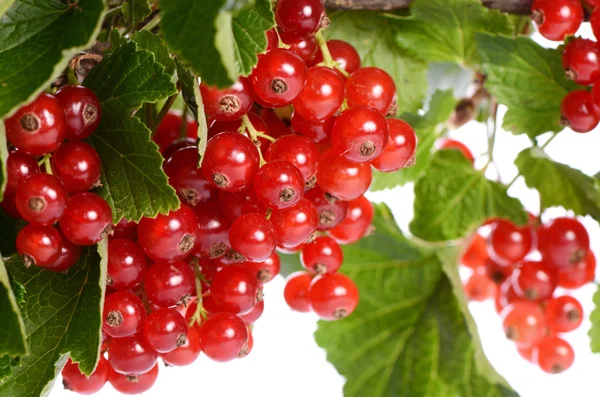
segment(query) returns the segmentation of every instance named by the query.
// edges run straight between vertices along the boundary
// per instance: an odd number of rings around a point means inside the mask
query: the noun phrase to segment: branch
[[[413,0],[324,0],[328,8],[337,9],[358,9],[381,10],[389,10],[407,8]],[[516,14],[527,15],[530,13],[531,4],[533,3],[533,0],[481,0],[485,7],[499,10],[504,12]]]

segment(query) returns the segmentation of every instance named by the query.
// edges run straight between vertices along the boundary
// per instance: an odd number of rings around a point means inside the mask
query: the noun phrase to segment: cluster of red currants
[[[505,335],[515,343],[521,356],[537,365],[544,371],[550,373],[561,373],[572,365],[575,354],[570,344],[557,335],[578,329],[584,319],[582,305],[573,296],[556,294],[558,287],[568,290],[577,289],[593,281],[595,276],[596,259],[591,249],[588,233],[582,224],[574,218],[561,217],[541,225],[532,216],[530,224],[524,227],[518,227],[506,220],[494,220],[486,224],[474,237],[462,258],[461,263],[474,271],[464,286],[469,300],[482,301],[495,297],[496,309],[502,318]],[[483,238],[487,228],[490,234]]]
[[[594,129],[600,121],[600,85],[595,84],[600,78],[600,46],[596,41],[588,39],[568,37],[575,34],[584,20],[584,6],[580,0],[535,0],[532,6],[532,18],[537,23],[540,33],[549,40],[560,41],[566,40],[563,52],[563,64],[567,78],[582,86],[588,87],[593,86],[591,90],[583,89],[570,92],[563,100],[561,107],[561,118],[562,124],[576,132],[585,133]],[[600,38],[600,0],[586,0],[586,4],[592,11],[590,21],[595,36]]]
[[[85,87],[77,86],[65,86],[53,95],[42,93],[32,103],[21,108],[11,117],[5,120],[6,135],[12,146],[7,161],[7,184],[2,208],[11,216],[24,220],[29,223],[17,234],[16,247],[26,266],[35,265],[57,272],[66,270],[76,264],[81,252],[80,246],[94,245],[111,232],[112,216],[110,207],[103,198],[88,191],[100,184],[101,160],[93,146],[81,141],[94,132],[100,121],[100,104],[94,93]],[[53,227],[58,222],[59,228]]]

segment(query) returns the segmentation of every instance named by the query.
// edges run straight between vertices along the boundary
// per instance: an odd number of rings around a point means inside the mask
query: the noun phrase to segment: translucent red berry
[[[309,36],[305,38],[291,44],[289,49],[297,55],[301,57],[303,61],[309,65],[316,64],[313,61],[318,49],[318,45],[316,40],[314,36]]]
[[[156,261],[162,260],[171,261],[182,259],[190,253],[199,238],[199,232],[197,220],[193,210],[183,203],[177,211],[170,211],[167,215],[159,214],[154,218],[142,218],[139,223],[138,228],[138,238],[139,243],[146,253],[147,256]]]
[[[4,121],[8,140],[19,150],[27,154],[35,156],[41,156],[54,151],[65,138],[66,126],[65,114],[58,100],[52,95],[45,93],[41,93],[33,102],[20,108],[15,114]]]
[[[325,11],[323,3],[319,0],[279,0],[276,5],[275,12],[275,16],[278,28],[284,30],[293,35],[303,38],[315,33],[319,29],[322,17]]]
[[[490,256],[497,262],[514,263],[519,262],[529,253],[533,246],[534,235],[530,227],[519,227],[506,220],[499,220],[495,222],[488,238],[487,248]]]
[[[516,294],[521,298],[533,301],[538,301],[547,299],[551,297],[557,285],[557,280],[554,272],[544,261],[526,261],[518,268],[511,275],[512,284]]]
[[[414,163],[417,144],[417,137],[415,132],[411,126],[405,121],[397,119],[388,119],[389,135],[388,140],[383,150],[380,155],[371,161],[371,164],[380,171],[385,172],[392,172],[402,168],[410,166]]]
[[[58,231],[54,228],[50,226],[42,226],[30,224],[19,231],[16,240],[16,248],[18,253],[23,256],[23,261],[26,266],[34,265],[42,267],[50,266],[58,259],[61,252],[62,239]]]
[[[131,336],[142,330],[146,317],[146,311],[142,300],[137,296],[130,292],[123,292],[119,291],[107,295],[105,299],[103,311],[103,320],[102,329],[108,335],[114,338],[121,338]]]
[[[247,313],[243,315],[240,315],[240,318],[247,324],[252,324],[254,323],[259,319],[262,314],[264,310],[264,300],[260,300],[262,301],[257,302],[251,310]]]
[[[140,246],[131,240],[117,238],[109,240],[108,247],[108,256],[107,285],[116,290],[124,291],[136,289],[143,280],[146,270],[147,264],[144,252]]]
[[[359,105],[367,105],[376,109],[384,115],[395,115],[396,111],[392,107],[395,98],[396,88],[394,81],[388,73],[381,69],[374,67],[360,68],[353,72],[347,80],[345,93],[349,108]]]
[[[121,338],[115,338],[111,340],[109,349],[108,360],[112,368],[117,372],[121,374],[128,375],[143,374],[151,370],[156,363],[158,356],[156,352],[145,339],[141,332],[133,336]]]
[[[229,233],[229,238],[232,249],[248,261],[261,262],[266,260],[275,250],[276,242],[272,223],[261,214],[251,213],[240,216],[233,224]]]
[[[294,110],[305,119],[312,121],[317,121],[324,120],[332,116],[338,111],[344,99],[344,81],[340,73],[333,69],[327,67],[318,66],[308,69],[305,86],[301,93],[293,102]]]
[[[127,219],[123,218],[115,225],[114,224],[112,238],[123,238],[133,240],[137,240],[137,223],[132,221],[128,221]]]
[[[253,183],[255,193],[260,202],[266,207],[274,209],[285,209],[293,206],[303,197],[305,183],[303,175],[297,167],[290,162],[278,160],[274,160],[267,163],[258,170]]]
[[[292,115],[291,125],[293,130],[297,133],[310,139],[316,144],[328,142],[331,138],[332,129],[336,118],[335,116],[321,121],[310,121],[305,119],[296,112],[295,111]]]
[[[577,38],[567,43],[563,52],[562,59],[567,78],[571,79],[576,83],[582,85],[590,85],[595,83],[600,77],[600,48],[595,41],[587,39]]]
[[[348,204],[348,209],[345,217],[343,221],[329,231],[330,236],[334,238],[339,244],[351,244],[359,240],[363,237],[370,231],[372,222],[374,215],[373,205],[365,196],[361,196],[356,199],[352,200]]]
[[[100,178],[102,164],[99,156],[95,149],[89,144],[82,142],[65,142],[56,150],[51,159],[52,167],[53,172],[63,184],[68,192],[71,194],[87,191],[97,186]]]
[[[166,150],[180,138],[188,138],[196,140],[198,133],[198,124],[190,119],[186,119],[185,126],[182,126],[182,116],[180,111],[170,110],[163,118],[156,131],[152,136],[152,139],[159,147],[160,152],[167,156]]]
[[[296,272],[289,275],[286,280],[286,284],[284,290],[284,298],[290,309],[299,312],[310,312],[309,290],[313,277],[310,273],[299,271],[301,272]]]
[[[344,111],[335,121],[332,132],[332,140],[333,146],[343,153],[343,156],[354,162],[368,162],[374,159],[380,155],[384,149],[388,141],[389,131],[387,122],[383,114],[377,110],[368,106],[358,105]]]
[[[481,270],[473,273],[469,278],[464,287],[467,296],[469,300],[481,302],[496,296],[498,286],[489,277],[486,272]]]
[[[186,366],[192,364],[199,357],[201,350],[200,342],[197,327],[188,327],[187,336],[185,343],[174,350],[167,353],[161,353],[160,356],[165,364],[172,366]],[[190,305],[190,310],[193,308]]]
[[[369,163],[357,163],[347,159],[342,153],[335,149],[330,149],[321,155],[317,170],[317,184],[325,192],[338,199],[347,201],[355,199],[364,194],[368,189],[370,185],[372,177],[372,171]]]
[[[99,100],[92,90],[82,86],[68,85],[58,90],[55,95],[56,98],[64,110],[66,125],[66,139],[72,141],[76,141],[84,139],[90,136],[97,128],[101,119],[101,108]]]
[[[265,155],[266,162],[278,160],[289,162],[297,167],[304,177],[304,181],[308,182],[316,174],[317,164],[319,157],[319,153],[316,145],[308,138],[298,135],[286,135],[277,139],[269,148]]]
[[[149,314],[144,323],[143,328],[143,332],[147,342],[159,353],[166,353],[172,351],[186,343],[187,339],[187,332],[188,328],[184,318],[180,313],[175,310],[166,308],[161,308]]]
[[[181,305],[185,306],[188,302],[190,297],[195,294],[195,275],[193,270],[190,265],[180,261],[170,263],[166,262],[158,262],[149,267],[145,277],[144,288],[147,297],[150,302],[161,307],[169,307],[177,305]]]
[[[211,198],[216,197],[217,190],[206,178],[202,170],[198,167],[199,159],[198,149],[194,146],[190,146],[180,149],[175,152],[164,162],[163,169],[169,180],[169,184],[176,190],[181,201],[191,206],[209,201]]]
[[[6,165],[7,179],[5,191],[5,194],[16,194],[17,188],[19,184],[31,175],[40,173],[40,168],[35,157],[19,151],[12,151],[8,156]]]
[[[77,245],[85,246],[97,243],[105,237],[110,234],[111,229],[112,213],[110,208],[106,201],[101,197],[91,193],[79,193],[69,198],[67,205],[59,222],[61,230],[66,238]]]
[[[455,140],[449,139],[443,139],[440,145],[440,150],[456,150],[462,153],[466,159],[474,164],[475,158],[470,149],[465,145],[461,142]]]
[[[350,74],[357,70],[361,65],[361,61],[360,56],[354,47],[350,44],[341,40],[327,40],[327,46],[333,59],[341,69]],[[313,61],[316,64],[322,62],[323,58],[320,49],[316,55]]]
[[[274,49],[262,57],[259,61],[252,75],[252,80],[256,96],[257,96],[261,103],[270,107],[280,107],[291,104],[294,99],[300,94],[305,84],[307,73],[307,68],[305,62],[297,55],[290,50],[282,49]]]
[[[259,157],[257,148],[247,137],[237,132],[224,132],[215,136],[208,141],[202,165],[202,169],[206,178],[220,189],[230,192],[241,190],[251,185],[254,177],[259,167]]]
[[[570,289],[577,289],[591,282],[595,279],[596,259],[592,251],[590,250],[584,259],[574,264],[564,267],[557,268],[558,281],[558,285],[563,288]]]
[[[251,185],[249,188],[235,192],[230,192],[220,191],[217,200],[222,211],[229,219],[234,220],[240,216],[249,213],[266,213],[267,209],[258,199]]]
[[[576,90],[578,91],[573,91],[566,95],[561,104],[561,121],[564,126],[571,128],[574,132],[585,133],[591,131],[598,125],[599,117],[593,103],[592,95],[590,92],[582,90]]]
[[[131,374],[127,375],[121,374],[115,371],[110,371],[109,381],[112,387],[120,393],[134,395],[143,393],[149,390],[154,384],[158,376],[159,368],[158,370],[159,365],[155,364],[150,371],[140,374]]]
[[[76,393],[86,395],[94,394],[101,390],[108,380],[109,374],[109,366],[105,358],[101,356],[93,373],[88,377],[81,372],[78,364],[74,363],[69,357],[69,359],[61,371],[65,388]]]
[[[475,234],[469,245],[466,250],[463,254],[461,258],[461,264],[470,268],[473,269],[484,267],[488,258],[487,247],[487,243],[485,238],[479,234]]]
[[[199,231],[199,237],[194,248],[193,252],[197,257],[214,259],[223,256],[230,247],[229,240],[229,230],[231,226],[231,221],[221,210],[216,200],[196,206],[194,210],[197,219]]]
[[[583,8],[579,0],[534,0],[532,7],[532,18],[537,24],[540,34],[549,40],[558,41],[563,41],[566,35],[574,35],[583,21]]]
[[[561,296],[549,299],[546,304],[545,310],[547,322],[551,332],[564,333],[573,331],[581,325],[584,317],[583,308],[580,302],[575,298],[571,296]]]
[[[272,280],[279,274],[280,270],[281,264],[279,256],[275,251],[265,261],[259,262],[244,262],[243,266],[252,271],[258,281],[260,285],[264,284]]]
[[[358,289],[352,280],[343,274],[335,273],[316,277],[312,282],[309,288],[309,300],[311,310],[317,314],[321,319],[328,320],[335,320],[343,318],[351,314],[355,309],[358,304],[359,296]]]
[[[242,124],[242,119],[231,121],[223,121],[215,120],[210,125],[208,133],[208,139],[222,132],[240,131]],[[250,111],[247,115],[251,125],[255,130],[268,136],[271,136],[270,130],[260,116]],[[264,154],[271,144],[270,140],[260,136],[258,138],[260,152]],[[255,145],[257,145],[255,141]]]
[[[284,209],[273,210],[270,219],[273,225],[278,246],[287,247],[293,247],[305,242],[315,234],[319,222],[317,210],[313,203],[303,197],[295,206]]]
[[[223,310],[236,314],[243,314],[249,312],[258,301],[262,300],[262,292],[259,292],[258,280],[256,276],[253,272],[242,265],[232,265],[221,268],[213,277],[210,288],[212,297]]]
[[[325,193],[317,186],[316,186],[305,193],[304,198],[308,199],[314,204],[318,214],[318,230],[328,230],[334,227],[338,224],[345,218],[348,207],[348,202],[339,200]]]
[[[530,346],[539,342],[546,333],[546,322],[543,313],[537,304],[531,302],[519,301],[508,306],[502,311],[501,315],[503,322],[503,326],[506,337],[514,342],[519,346]]]
[[[63,272],[67,270],[75,265],[79,259],[81,255],[81,247],[78,246],[72,243],[61,234],[61,250],[59,255],[57,259],[51,264],[45,267],[45,269],[55,272]],[[59,232],[60,235],[60,229]]]
[[[564,217],[560,217],[555,219],[538,230],[539,242],[539,250],[542,255],[550,264],[560,268],[575,264],[584,259],[588,255],[590,241],[589,236],[585,228],[577,219]]]
[[[215,361],[224,362],[230,361],[240,356],[245,356],[247,352],[248,331],[246,325],[242,319],[235,315],[227,312],[223,312],[210,315],[202,324],[200,328],[200,338],[202,349],[206,356]]]
[[[575,355],[573,348],[568,342],[563,339],[553,336],[548,336],[540,341],[534,349],[533,352],[533,362],[539,366],[544,372],[552,374],[558,374],[563,372],[570,368],[574,361]]]
[[[59,220],[65,210],[67,203],[68,195],[63,185],[55,176],[43,173],[31,175],[21,182],[17,188],[16,197],[16,206],[21,216],[27,221],[34,224],[45,225],[49,225],[54,223]]]
[[[228,121],[239,119],[245,114],[247,114],[254,101],[254,94],[252,85],[248,78],[241,78],[231,86],[227,88],[223,89],[207,85],[203,82],[200,86],[201,93],[205,111],[208,117],[215,120]]]
[[[326,236],[320,236],[310,243],[305,244],[302,249],[300,258],[303,267],[312,272],[322,275],[327,273],[331,274],[336,272],[341,266],[343,259],[343,253],[338,243],[330,237]]]

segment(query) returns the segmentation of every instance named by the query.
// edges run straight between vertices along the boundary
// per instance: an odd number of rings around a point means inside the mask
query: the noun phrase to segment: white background
[[[150,397],[159,397],[183,395],[193,396],[330,397],[341,397],[344,380],[326,360],[325,352],[315,344],[312,335],[316,328],[316,318],[311,314],[292,313],[287,307],[283,299],[284,280],[279,276],[265,287],[265,312],[254,329],[254,349],[251,355],[242,360],[224,364],[214,363],[202,355],[193,366],[181,368],[165,368],[161,364],[159,378],[152,390],[143,395]],[[500,320],[491,302],[470,304],[471,309],[476,319],[486,354],[492,363],[522,397],[561,397],[565,396],[596,397],[600,394],[597,384],[600,373],[600,355],[592,355],[587,334],[589,323],[586,319],[580,329],[565,336],[576,351],[575,365],[562,375],[548,375],[520,357],[512,344],[503,337]],[[600,128],[588,134],[578,134],[565,130],[545,150],[555,160],[566,163],[591,175],[600,171]],[[499,128],[494,155],[502,181],[509,182],[518,172],[513,164],[516,155],[530,143],[527,137],[513,135]],[[385,201],[392,209],[404,231],[412,217],[412,187],[408,187],[370,195],[374,201]],[[487,145],[485,125],[470,123],[459,130],[452,132],[451,137],[464,141],[478,157],[486,153]],[[539,197],[534,191],[527,189],[521,177],[508,193],[522,200],[526,208],[535,214],[539,214]],[[586,318],[593,307],[591,298],[596,286],[590,285],[572,293],[582,302]],[[600,230],[596,222],[588,217],[582,219],[590,234],[594,251],[600,255]],[[55,397],[74,396],[71,392],[63,390],[60,378],[50,396]],[[119,395],[108,383],[97,397],[113,397]],[[562,209],[552,209],[546,213],[551,217],[566,214]],[[586,25],[580,33],[589,37],[589,29]],[[487,160],[483,156],[476,161],[479,166]],[[488,170],[490,178],[496,176],[495,170]],[[554,44],[543,41],[538,34],[534,37],[548,45]]]

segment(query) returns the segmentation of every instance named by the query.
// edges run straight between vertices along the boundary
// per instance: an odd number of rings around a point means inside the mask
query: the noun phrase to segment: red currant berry
[[[26,267],[33,265],[44,267],[50,266],[59,258],[61,251],[62,240],[58,231],[54,228],[50,226],[42,226],[30,224],[19,231],[16,240],[16,248],[18,253],[23,256],[23,260]]]
[[[147,297],[150,302],[161,307],[169,307],[177,305],[186,306],[190,298],[195,292],[195,277],[193,269],[187,264],[180,261],[170,263],[166,262],[158,262],[149,267],[145,277],[144,288]]]
[[[337,150],[332,149],[328,149],[321,157],[317,169],[317,185],[324,191],[334,197],[341,200],[348,201],[353,200],[363,195],[368,189],[371,183],[372,175],[370,164],[366,163],[356,163],[346,158]]]
[[[282,49],[274,49],[262,57],[259,61],[252,75],[252,80],[256,96],[260,99],[263,104],[269,107],[280,107],[291,104],[294,99],[300,94],[305,84],[307,73],[307,68],[305,62],[297,55],[290,50]]]
[[[110,234],[111,229],[112,213],[110,207],[104,199],[92,193],[79,193],[69,198],[67,205],[59,222],[61,230],[67,239],[77,245],[85,246],[95,244]]]
[[[123,218],[113,227],[113,233],[112,238],[116,239],[121,238],[132,240],[137,240],[137,223],[132,221],[128,221],[127,219]]]
[[[302,250],[300,259],[303,267],[309,271],[321,275],[326,274],[334,274],[340,267],[343,260],[343,253],[338,243],[330,237],[326,236],[320,236],[311,243],[305,244]]]
[[[537,24],[540,34],[549,40],[558,41],[563,41],[566,35],[574,35],[583,21],[583,8],[579,0],[534,0],[532,7],[532,18]]]
[[[564,68],[566,72],[566,77],[581,85],[590,85],[595,83],[600,77],[600,48],[595,41],[587,39],[577,38],[567,43],[564,50],[562,59]]]
[[[301,93],[293,102],[295,112],[296,112],[305,119],[311,121],[319,121],[329,118],[338,111],[344,99],[344,81],[340,73],[333,69],[326,67],[317,66],[308,69],[305,86]]]
[[[542,339],[546,332],[546,322],[542,312],[537,304],[525,301],[519,301],[508,306],[502,311],[501,316],[503,320],[503,326],[506,337],[514,342],[519,346],[530,346],[534,345]]]
[[[78,246],[72,243],[62,235],[59,229],[59,234],[61,234],[61,246],[61,250],[59,256],[52,264],[45,267],[45,269],[55,272],[63,272],[67,270],[75,265],[79,259],[81,255],[81,248]]]
[[[287,247],[294,247],[306,241],[310,238],[314,236],[319,222],[317,210],[313,203],[303,197],[295,206],[289,208],[278,210],[273,210],[270,219],[273,225],[278,246]]]
[[[97,128],[100,122],[101,116],[101,108],[100,103],[96,95],[88,88],[81,86],[73,85],[69,85],[63,87],[56,92],[55,96],[63,109],[65,114],[66,128],[66,139],[73,141],[78,141],[89,137]]]
[[[143,281],[147,265],[145,254],[141,247],[133,241],[125,239],[110,239],[108,245],[108,256],[107,285],[116,290],[124,291],[136,289]]]
[[[267,163],[259,169],[254,179],[254,190],[257,197],[264,206],[274,209],[283,209],[291,207],[297,204],[302,197],[304,192],[304,178],[300,170],[290,162],[278,160],[274,160]]]
[[[262,301],[257,302],[251,310],[247,313],[243,315],[240,315],[240,318],[247,324],[252,324],[256,322],[261,316],[264,310],[264,300],[260,300]],[[249,336],[251,335],[249,332]]]
[[[65,138],[66,125],[65,114],[60,104],[55,97],[46,93],[42,93],[31,103],[19,109],[15,114],[4,121],[6,130],[6,134],[10,142],[19,150],[27,154],[35,156],[41,156],[54,151]]]
[[[8,156],[6,165],[7,179],[5,194],[16,194],[18,185],[31,175],[40,173],[40,168],[37,161],[34,157],[19,151],[13,151]]]
[[[521,298],[533,301],[539,301],[547,299],[551,297],[556,287],[557,283],[556,275],[553,270],[549,268],[545,262],[533,261],[525,261],[522,265],[513,272],[511,278],[513,287],[517,295]]]
[[[393,79],[388,73],[381,69],[373,67],[360,68],[353,72],[347,80],[345,92],[347,102],[349,107],[353,107],[359,105],[367,105],[376,109],[384,115],[395,115],[396,110],[392,108],[396,92],[396,87]]]
[[[191,206],[209,201],[211,198],[216,197],[217,190],[206,178],[202,170],[198,167],[199,159],[199,154],[196,146],[190,146],[181,149],[173,153],[163,164],[163,169],[169,180],[169,184],[176,190],[181,201]]]
[[[232,249],[248,261],[259,262],[265,261],[275,251],[276,242],[272,223],[261,214],[251,213],[240,216],[233,224],[229,233],[229,238]]]
[[[371,230],[371,224],[374,214],[374,210],[370,201],[365,196],[361,196],[348,203],[348,209],[345,217],[343,221],[329,231],[330,236],[334,238],[339,244],[351,244],[359,240]]]
[[[496,297],[495,302],[496,313],[501,314],[502,310],[511,304],[521,300],[520,296],[517,296],[515,292],[510,279],[506,279],[505,281],[500,284]],[[499,284],[495,282],[496,286]]]
[[[488,253],[496,262],[511,263],[515,263],[520,261],[529,253],[533,246],[533,233],[530,227],[518,227],[506,220],[498,220],[494,225],[488,238],[487,245]]]
[[[558,280],[558,286],[568,289],[577,289],[595,280],[596,258],[592,251],[588,251],[585,259],[574,264],[564,267],[557,268]]]
[[[331,138],[333,126],[337,117],[332,117],[323,121],[310,121],[303,118],[296,111],[292,115],[291,125],[293,130],[299,134],[311,139],[316,144],[328,142]]]
[[[577,219],[562,217],[555,219],[538,230],[539,242],[539,250],[545,260],[549,261],[549,265],[553,265],[560,268],[575,264],[585,259],[589,250],[589,236],[585,228]]]
[[[359,105],[344,111],[335,121],[332,132],[332,140],[333,146],[339,150],[349,160],[360,163],[368,162],[379,156],[387,144],[389,135],[388,124],[384,116],[378,111],[370,107]]]
[[[565,127],[569,127],[574,131],[580,133],[585,133],[591,131],[598,125],[599,117],[594,106],[591,92],[581,90],[569,92],[563,100],[561,106],[561,122]]]
[[[229,219],[234,220],[243,215],[249,213],[266,213],[267,209],[257,198],[252,186],[246,189],[235,192],[231,192],[220,191],[218,197],[218,202],[222,211]]]
[[[541,340],[533,350],[533,362],[539,366],[544,372],[552,374],[558,374],[563,372],[570,368],[574,361],[575,355],[573,348],[568,342],[560,338],[552,336],[550,336]]]
[[[286,280],[286,284],[284,290],[284,298],[290,309],[299,312],[310,312],[309,290],[313,277],[311,274],[300,271],[290,274]]]
[[[260,56],[274,49],[278,48],[279,40],[276,29],[274,28],[273,28],[269,30],[265,32],[265,33],[267,40],[267,44],[265,52],[263,54],[259,54],[259,58],[260,60]]]
[[[115,371],[122,374],[143,374],[151,370],[155,364],[158,356],[156,351],[152,347],[145,339],[141,332],[133,336],[121,338],[116,338],[112,339],[109,349],[108,361]]]
[[[405,121],[397,119],[388,119],[387,122],[389,129],[389,135],[388,140],[381,154],[370,163],[381,172],[392,172],[402,168],[414,165],[417,142],[417,137],[415,132],[411,126]]]
[[[593,12],[591,13],[589,21],[594,35],[596,39],[600,38],[600,11],[598,10],[598,6],[594,6],[595,8]]]
[[[208,133],[208,139],[222,132],[240,131],[242,124],[242,119],[231,121],[221,121],[215,120],[210,125]],[[248,118],[253,128],[257,131],[270,136],[270,132],[265,122],[257,115],[253,113],[248,113]],[[265,153],[271,144],[270,140],[263,137],[258,137],[260,152]]]
[[[216,87],[209,86],[204,83],[200,84],[200,89],[205,111],[209,118],[222,121],[230,121],[239,119],[250,110],[254,100],[254,94],[252,85],[248,78],[241,78],[236,82],[232,86],[224,89],[220,89]]]
[[[259,167],[259,155],[256,146],[245,136],[236,132],[224,132],[215,136],[208,141],[206,150],[203,161],[202,167],[205,177],[220,189],[230,192],[237,191],[250,186]]]
[[[309,139],[303,136],[297,135],[286,135],[278,139],[271,145],[266,153],[265,158],[268,163],[277,160],[286,161],[296,166],[300,171],[304,177],[304,181],[308,182],[316,173],[317,164],[319,156],[318,150],[315,144]]]
[[[185,127],[182,127],[182,116],[180,112],[171,109],[163,118],[156,131],[152,136],[152,139],[159,147],[160,152],[167,156],[166,150],[178,140],[183,137],[191,138],[195,141],[197,139],[198,129],[198,124],[194,121],[187,119]]]
[[[479,234],[475,234],[468,247],[461,257],[461,264],[472,269],[476,269],[478,268],[485,267],[488,258],[487,249],[487,243],[485,238]]]
[[[299,37],[303,38],[315,33],[320,27],[322,17],[324,16],[325,10],[323,3],[319,0],[278,0],[275,9],[275,16],[277,24],[279,28]]]
[[[281,265],[280,259],[277,253],[273,252],[265,261],[261,262],[244,262],[243,266],[252,271],[258,281],[260,285],[264,284],[274,279],[279,273]]]
[[[470,149],[465,145],[461,142],[455,140],[449,139],[443,139],[440,145],[440,150],[456,150],[462,153],[466,159],[474,164],[475,158]]]
[[[193,210],[183,203],[177,211],[170,211],[167,215],[159,214],[154,218],[142,218],[139,223],[138,228],[138,234],[139,242],[148,257],[155,261],[163,260],[170,261],[181,259],[188,255],[196,243],[199,239],[199,233],[198,222]]]
[[[303,61],[308,64],[312,64],[315,56],[317,52],[318,48],[317,42],[314,36],[308,36],[308,37],[296,42],[292,43],[289,49],[297,55],[302,58]]]
[[[509,277],[510,277],[514,269],[515,264],[500,263],[495,261],[491,258],[488,258],[485,264],[487,274],[489,278],[497,284],[501,284]]]
[[[475,271],[469,278],[464,287],[468,300],[482,302],[496,296],[498,287],[488,276],[485,271]]]
[[[166,353],[172,351],[186,343],[187,337],[187,325],[183,316],[175,310],[166,308],[161,308],[149,314],[143,326],[144,335],[148,343],[159,353]]]
[[[187,337],[185,343],[174,350],[167,353],[161,353],[160,356],[165,364],[172,366],[186,366],[192,364],[199,356],[201,352],[201,347],[197,327],[189,327],[187,331]]]
[[[123,292],[119,291],[107,295],[104,303],[103,314],[104,321],[102,325],[103,331],[108,335],[114,338],[121,338],[131,336],[142,330],[146,317],[146,313],[144,305],[141,299],[131,292]]]
[[[71,194],[88,191],[98,185],[100,177],[102,164],[99,156],[95,149],[87,143],[81,142],[65,142],[56,150],[52,157],[52,169],[54,173],[63,184],[68,192]]]
[[[338,200],[322,191],[318,186],[317,186],[306,192],[304,197],[309,200],[315,205],[318,215],[318,230],[322,231],[331,229],[341,222],[345,218],[348,207],[348,203],[344,201]]]
[[[266,108],[262,107],[257,112],[258,116],[263,120],[267,127],[267,130],[270,136],[276,139],[282,136],[291,134],[292,132],[286,123],[277,115],[273,109]]]
[[[202,349],[206,356],[215,361],[222,362],[230,361],[240,356],[245,356],[247,352],[248,331],[245,322],[234,314],[223,312],[221,313],[211,314],[202,324],[200,328],[200,338]]]
[[[229,230],[231,226],[231,220],[226,217],[220,209],[217,202],[212,201],[202,205],[196,206],[194,211],[196,215],[199,229],[199,237],[193,252],[197,256],[204,258],[217,258],[223,256],[230,247],[229,240]]]
[[[162,154],[164,159],[168,159],[177,151],[184,148],[189,147],[197,147],[198,143],[197,139],[185,137],[181,138],[178,138],[166,148]]]
[[[155,364],[150,371],[143,373],[144,374],[128,375],[120,374],[115,371],[110,371],[109,380],[112,387],[120,393],[125,394],[134,395],[143,393],[151,389],[158,377],[158,364]]]
[[[67,204],[68,194],[61,182],[55,176],[43,173],[31,175],[19,184],[16,195],[16,202],[17,208],[21,216],[27,221],[33,224],[44,225],[50,225],[59,220],[63,213]]]
[[[65,365],[62,370],[63,383],[66,389],[80,394],[87,395],[94,394],[101,390],[108,380],[109,372],[109,365],[104,357],[100,356],[99,361],[93,373],[88,377],[81,372],[78,364],[74,363],[70,358]]]
[[[336,273],[337,274],[328,274],[316,277],[312,282],[309,288],[309,300],[311,310],[317,314],[321,319],[328,320],[337,320],[348,316],[354,311],[358,303],[359,297],[359,292],[354,282],[345,275]]]
[[[327,46],[333,59],[341,69],[350,74],[360,68],[361,64],[360,56],[354,47],[350,44],[344,41],[338,40],[327,40]],[[324,61],[321,51],[319,50],[314,58],[313,63],[317,64]]]
[[[253,272],[242,265],[231,265],[222,268],[213,277],[210,289],[212,297],[224,311],[236,314],[241,314],[249,312],[258,301],[262,300],[262,291],[259,292],[258,280]]]
[[[583,320],[583,308],[580,302],[572,296],[559,296],[561,297],[553,298],[548,300],[545,309],[546,317],[550,331],[558,333],[564,333],[573,331],[579,327]]]

